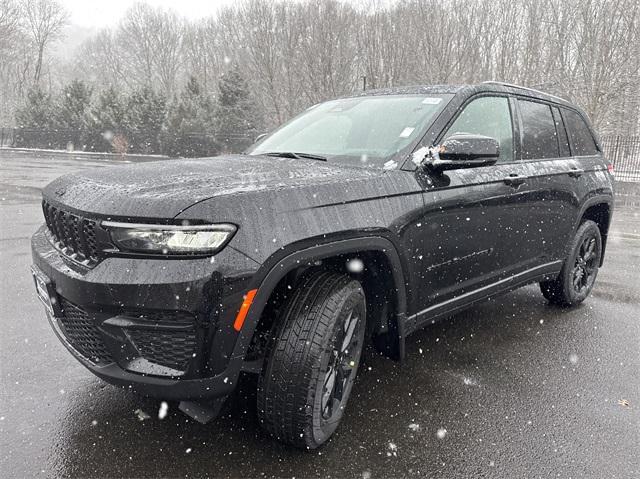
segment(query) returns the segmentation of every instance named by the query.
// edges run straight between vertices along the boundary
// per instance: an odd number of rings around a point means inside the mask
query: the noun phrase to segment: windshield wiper
[[[292,158],[299,159],[303,158],[316,160],[323,161],[327,161],[327,158],[323,156],[300,152],[266,152],[261,154],[265,156],[277,157]]]

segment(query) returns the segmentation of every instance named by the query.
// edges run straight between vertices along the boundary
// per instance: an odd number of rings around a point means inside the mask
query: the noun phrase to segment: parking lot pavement
[[[269,439],[257,426],[252,383],[248,379],[229,403],[224,417],[207,425],[196,424],[180,413],[172,402],[166,419],[157,418],[160,403],[102,383],[75,361],[53,335],[34,293],[30,271],[29,237],[41,221],[39,188],[58,175],[91,167],[108,167],[119,160],[33,157],[27,153],[13,154],[0,150],[0,269],[2,289],[0,293],[0,374],[2,388],[0,410],[0,474],[4,477],[307,477],[567,477],[622,478],[640,477],[640,209],[620,208],[616,211],[605,263],[591,298],[573,310],[548,306],[534,285],[481,304],[442,321],[408,338],[408,360],[402,365],[372,354],[367,356],[341,428],[328,445],[314,452],[294,451]]]

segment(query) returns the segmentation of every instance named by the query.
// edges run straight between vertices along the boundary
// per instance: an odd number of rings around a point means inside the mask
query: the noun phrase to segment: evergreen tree
[[[54,125],[53,115],[54,109],[52,100],[50,95],[37,86],[28,91],[26,101],[21,107],[17,109],[15,116],[17,125],[22,128],[30,128],[45,129],[50,128]]]
[[[125,107],[123,99],[118,91],[115,87],[111,86],[100,93],[95,104],[91,110],[91,116],[94,127],[106,132],[107,131],[115,132],[120,130],[125,123]]]
[[[92,90],[87,84],[80,80],[74,80],[62,89],[60,101],[56,111],[56,122],[58,127],[62,129],[77,130],[86,130],[90,124],[89,110],[91,102]]]
[[[259,132],[262,124],[262,120],[255,102],[252,100],[248,83],[241,74],[237,66],[235,66],[222,76],[218,84],[219,92],[216,114],[216,135],[224,150],[230,152],[239,152],[251,145]]]
[[[54,117],[54,106],[51,96],[43,91],[40,87],[36,86],[28,91],[24,104],[16,110],[15,116],[18,129],[15,134],[14,141],[14,145],[18,147],[37,148],[58,148],[62,147],[58,143],[58,135],[51,131],[55,124]]]
[[[119,152],[124,152],[128,148],[122,144],[127,142],[122,130],[125,123],[125,107],[123,99],[118,91],[112,86],[100,93],[95,104],[92,106],[90,115],[91,119],[91,131],[92,149],[100,151],[108,151],[115,150]]]
[[[162,153],[160,137],[166,116],[167,104],[166,97],[162,94],[155,91],[151,88],[146,86],[134,91],[127,100],[125,118],[125,125],[129,139],[129,150],[141,153]]]
[[[179,98],[174,101],[167,123],[166,144],[166,152],[172,156],[197,157],[214,155],[219,151],[211,130],[214,126],[214,105],[210,96],[203,92],[196,78],[191,76]]]

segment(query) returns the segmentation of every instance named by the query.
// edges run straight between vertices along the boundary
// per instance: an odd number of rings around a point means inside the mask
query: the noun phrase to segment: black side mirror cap
[[[426,164],[432,168],[439,171],[466,168],[489,166],[496,163],[500,155],[499,142],[495,139],[487,136],[466,134],[455,134],[445,139],[442,144],[434,148],[431,157],[431,161]]]

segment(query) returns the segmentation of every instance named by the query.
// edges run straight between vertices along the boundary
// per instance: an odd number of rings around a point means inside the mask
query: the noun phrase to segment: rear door
[[[523,241],[522,260],[531,264],[540,264],[555,261],[563,258],[564,250],[573,229],[578,206],[576,187],[583,173],[579,163],[571,157],[567,132],[559,108],[549,103],[529,98],[518,98],[518,107],[522,147],[522,161],[528,178],[529,196],[527,211],[522,213],[527,219],[526,227],[527,231]]]
[[[585,197],[603,185],[610,184],[602,152],[585,120],[582,115],[575,110],[567,108],[561,108],[561,114],[567,131],[572,159],[568,175],[572,178],[571,187],[574,195],[578,197],[581,204],[585,199]]]

